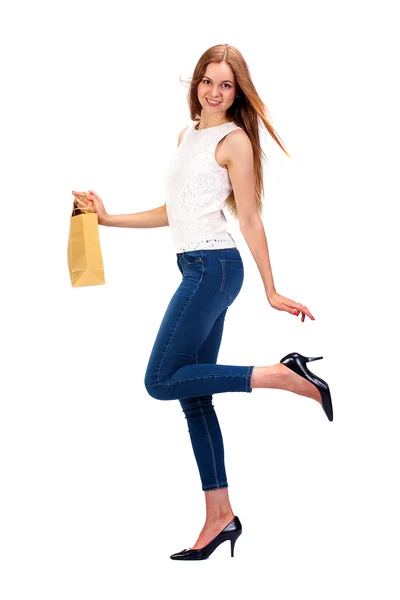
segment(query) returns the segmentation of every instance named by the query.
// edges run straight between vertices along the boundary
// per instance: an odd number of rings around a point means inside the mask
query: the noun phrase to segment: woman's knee
[[[144,382],[146,390],[150,396],[156,399],[163,400],[170,400],[175,398],[171,395],[170,386],[164,384],[160,384],[153,380],[155,379],[146,375]]]

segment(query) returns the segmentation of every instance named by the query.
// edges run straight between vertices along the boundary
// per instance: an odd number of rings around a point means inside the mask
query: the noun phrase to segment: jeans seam
[[[207,423],[204,413],[203,407],[201,403],[201,401],[199,401],[203,419],[210,446],[211,447],[212,455],[213,466],[216,483],[215,485],[219,486],[220,484],[218,478],[217,470],[216,467],[216,463],[214,447],[213,448],[212,440]]]
[[[199,257],[198,257],[194,260],[192,262],[188,262],[184,257],[183,255],[183,259],[185,263],[185,264],[189,266],[198,262],[201,262],[202,259]]]
[[[223,487],[228,487],[228,485],[227,481],[222,481],[224,482],[219,482],[219,484],[215,485],[214,484],[206,485],[202,485],[203,492],[204,491],[216,489],[225,488]]]
[[[232,303],[232,298],[225,292],[224,287],[226,276],[225,259],[219,259],[222,267],[222,275],[220,289],[220,293],[227,299],[230,304]]]
[[[226,267],[225,262],[230,262],[241,263],[243,267],[243,262],[240,258],[240,260],[236,259],[219,259],[221,264],[222,269],[222,273],[220,289],[220,293],[232,304],[233,302],[233,298],[228,294],[224,288],[226,276]]]
[[[207,422],[204,412],[203,407],[201,400],[197,401],[199,402],[205,427],[208,437],[212,453],[213,465],[215,478],[216,482],[215,484],[211,484],[213,487],[209,489],[214,489],[214,485],[216,487],[220,487],[221,483],[218,479],[218,475],[217,471],[216,464],[215,452]],[[195,357],[195,364],[199,364],[198,359],[198,352],[196,352]]]
[[[180,380],[175,380],[172,382],[157,382],[161,386],[169,386],[173,383],[174,384],[178,384],[190,381],[206,380],[215,379],[224,379],[243,378],[243,375],[234,375],[230,376],[220,375],[215,376],[211,376],[207,377],[206,376],[198,377],[193,377],[188,379]],[[252,367],[250,367],[244,376],[246,380],[246,388],[247,386],[247,382],[249,371]],[[188,365],[183,365],[186,366]]]
[[[173,330],[169,341],[164,351],[159,367],[157,374],[157,384],[159,385],[163,385],[160,381],[160,373],[164,358],[167,350],[170,344],[177,327],[185,311],[193,296],[197,289],[197,286],[193,291],[188,300],[182,311],[182,312]]]
[[[242,379],[245,377],[245,390],[238,390],[238,393],[248,392],[252,392],[249,381],[251,380],[249,376],[251,367],[250,366],[245,375],[240,375],[224,376],[226,375],[218,376],[213,376],[205,377],[205,376],[173,381],[174,382],[160,382],[158,377],[158,389],[167,389],[171,386],[175,384],[179,384],[187,382],[191,382],[209,380],[233,379],[237,378]]]
[[[192,299],[200,284],[203,278],[204,272],[203,252],[201,249],[202,257],[202,274],[200,280],[196,286],[189,298],[188,301],[184,307],[180,316],[171,335],[169,342],[164,351],[159,367],[157,375],[157,385],[164,385],[160,383],[160,373],[164,358],[167,350],[173,338],[173,336],[180,321],[188,305]]]
[[[203,250],[199,250],[201,251],[201,258],[202,268],[202,272],[201,277],[199,281],[199,285],[201,283],[204,275],[204,259]]]
[[[194,260],[190,262],[187,261],[184,256],[185,252],[182,253],[182,257],[186,265],[190,265],[195,263],[198,262],[202,262],[203,260],[203,250],[200,250],[201,254],[201,257],[198,257]]]
[[[222,275],[220,289],[220,293],[221,293],[226,296],[226,294],[224,294],[223,290],[225,279],[225,264],[224,266],[225,260],[223,259],[219,259],[221,264],[222,271]],[[229,298],[228,299],[229,301]]]
[[[249,366],[246,376],[246,391],[251,393],[252,391],[251,384],[250,386],[252,372],[254,368],[254,366]]]

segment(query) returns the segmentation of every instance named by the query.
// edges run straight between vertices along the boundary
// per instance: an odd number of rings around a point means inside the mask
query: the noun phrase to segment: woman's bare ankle
[[[269,388],[280,389],[308,397],[321,402],[321,395],[317,387],[313,384],[294,372],[281,362],[274,365],[265,367],[254,367],[251,380],[251,387]],[[253,387],[253,376],[255,385]]]
[[[285,383],[287,367],[280,363],[270,366],[258,367],[254,367],[250,383],[250,388],[263,388],[286,389]]]
[[[233,512],[231,511],[226,513],[212,514],[207,514],[204,527],[208,529],[220,529],[226,526],[235,516]]]
[[[213,490],[205,491],[206,511],[206,524],[213,524],[217,525],[227,520],[230,515],[233,520],[234,515],[230,504],[228,487],[220,488]]]

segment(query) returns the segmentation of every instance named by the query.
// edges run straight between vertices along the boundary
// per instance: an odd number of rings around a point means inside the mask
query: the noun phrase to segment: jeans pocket
[[[188,265],[203,261],[203,257],[201,249],[197,251],[190,251],[184,252],[183,251],[182,256],[184,263]]]
[[[242,260],[236,260],[220,259],[221,267],[221,281],[220,292],[227,298],[230,303],[232,303],[239,293],[243,284],[244,276],[244,269]]]

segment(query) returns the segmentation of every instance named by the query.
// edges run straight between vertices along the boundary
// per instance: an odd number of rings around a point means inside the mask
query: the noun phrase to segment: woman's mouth
[[[219,105],[222,102],[216,102],[210,101],[207,97],[206,99],[209,105],[210,106],[214,107]]]

